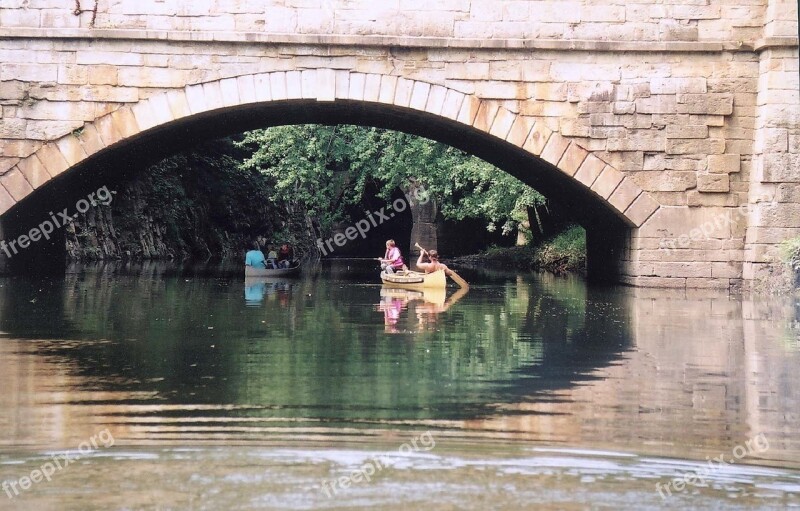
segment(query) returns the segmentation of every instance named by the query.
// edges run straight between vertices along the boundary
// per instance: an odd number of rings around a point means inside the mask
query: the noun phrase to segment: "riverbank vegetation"
[[[797,237],[784,241],[781,245],[785,261],[792,271],[794,276],[794,287],[800,287],[800,237]]]
[[[585,231],[581,226],[573,225],[562,232],[538,243],[511,247],[491,247],[482,253],[454,259],[456,263],[475,266],[523,270],[543,270],[558,274],[573,272],[580,273],[585,273],[586,263],[586,240]]]

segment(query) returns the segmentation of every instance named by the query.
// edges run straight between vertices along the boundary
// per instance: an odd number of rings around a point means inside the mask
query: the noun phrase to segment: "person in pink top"
[[[384,258],[379,258],[382,271],[388,273],[392,273],[403,268],[404,262],[401,253],[394,240],[391,239],[386,241],[386,250]]]

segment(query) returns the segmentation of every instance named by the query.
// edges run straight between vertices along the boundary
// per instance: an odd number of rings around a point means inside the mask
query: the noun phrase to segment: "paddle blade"
[[[469,286],[467,282],[454,271],[451,270],[451,274],[450,275],[451,279],[455,282],[461,287],[466,289],[470,287]]]

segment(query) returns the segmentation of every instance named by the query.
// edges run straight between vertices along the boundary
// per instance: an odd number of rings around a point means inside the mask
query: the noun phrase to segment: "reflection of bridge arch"
[[[545,119],[517,114],[495,101],[489,101],[435,84],[388,75],[355,73],[322,68],[309,70],[252,74],[211,81],[161,93],[86,123],[82,129],[45,145],[18,163],[4,178],[5,190],[0,187],[0,213],[13,212],[38,195],[33,193],[73,173],[76,169],[111,168],[138,151],[147,157],[164,156],[200,139],[217,137],[260,127],[308,122],[349,123],[387,127],[425,136],[458,147],[499,166],[563,205],[598,238],[595,262],[600,269],[602,261],[628,259],[620,249],[628,230],[638,228],[659,208],[659,204],[623,173],[576,143],[549,129]],[[608,248],[607,238],[618,239],[616,247]]]

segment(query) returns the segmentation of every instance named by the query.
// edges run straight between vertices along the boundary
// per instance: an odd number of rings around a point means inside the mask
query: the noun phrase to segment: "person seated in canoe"
[[[384,257],[379,259],[381,266],[381,270],[386,273],[391,274],[403,269],[404,263],[400,250],[393,239],[391,239],[386,241],[386,251]]]
[[[260,245],[258,241],[253,241],[251,248],[246,254],[245,262],[246,266],[250,266],[254,268],[262,269],[266,269],[266,261],[263,253],[260,249]]]
[[[447,266],[439,261],[439,253],[435,250],[427,251],[422,248],[417,263],[417,267],[425,273],[432,273],[439,270],[443,270],[448,277],[453,273]],[[424,258],[427,254],[429,262],[424,262]]]
[[[293,252],[291,248],[288,244],[283,244],[280,249],[278,255],[278,266],[282,268],[288,268],[291,266],[291,262],[293,258]]]
[[[278,269],[278,255],[273,246],[269,244],[268,249],[269,251],[267,256],[267,260],[266,264],[268,268],[274,269]]]

